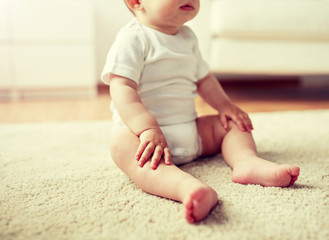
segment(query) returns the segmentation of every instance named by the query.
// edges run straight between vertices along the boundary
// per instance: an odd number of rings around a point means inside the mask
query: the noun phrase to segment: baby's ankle
[[[190,197],[193,193],[201,189],[206,189],[204,190],[208,191],[212,190],[209,186],[203,183],[197,179],[193,177],[189,178],[187,178],[179,184],[179,190],[181,202],[183,202],[186,198]]]

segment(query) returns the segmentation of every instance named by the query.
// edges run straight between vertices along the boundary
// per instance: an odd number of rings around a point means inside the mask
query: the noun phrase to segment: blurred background
[[[122,0],[0,0],[0,122],[12,123],[50,121],[78,121],[110,119],[108,87],[103,85],[99,79],[109,49],[119,29],[132,19],[132,15],[127,9]],[[211,71],[216,75],[231,98],[246,111],[251,112],[316,109],[329,109],[329,1],[325,0],[278,1],[272,0],[251,1],[247,0],[226,1],[222,0],[201,0],[201,10],[196,19],[188,23],[198,36],[202,54],[209,64]],[[198,99],[197,104],[199,114],[214,113],[211,109]]]

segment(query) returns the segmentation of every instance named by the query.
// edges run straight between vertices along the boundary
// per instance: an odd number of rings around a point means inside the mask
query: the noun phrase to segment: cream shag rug
[[[62,123],[10,124],[0,124],[0,239],[164,239],[250,239],[254,240],[261,239],[295,240],[308,239],[329,240],[329,110],[317,111],[281,112],[250,114],[255,127],[254,135],[261,156],[278,163],[291,163],[301,167],[301,175],[296,184],[289,188],[265,188],[260,186],[235,184],[231,180],[231,170],[223,161],[221,155],[187,164],[182,168],[211,186],[218,192],[220,202],[207,219],[198,224],[192,225],[186,223],[182,215],[181,204],[144,193],[138,188],[112,163],[108,151],[111,121]]]

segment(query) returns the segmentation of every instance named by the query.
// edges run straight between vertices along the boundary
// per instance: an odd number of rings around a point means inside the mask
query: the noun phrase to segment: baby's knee
[[[238,129],[236,124],[231,120],[228,120],[227,124],[227,128],[224,128],[224,123],[220,120],[220,116],[218,114],[217,116],[217,120],[215,126],[215,134],[216,132],[218,136],[225,137],[226,134],[232,130],[236,128],[237,129]]]
[[[229,131],[236,130],[237,131],[241,131],[238,126],[235,122],[232,121],[234,120],[230,120],[228,123],[228,127],[227,132]]]

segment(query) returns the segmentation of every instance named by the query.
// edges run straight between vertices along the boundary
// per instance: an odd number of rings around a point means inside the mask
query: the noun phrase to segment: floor
[[[277,111],[298,110],[321,109],[329,109],[329,88],[304,88],[295,82],[281,82],[277,83],[273,82],[264,84],[257,82],[243,82],[227,83],[223,82],[223,86],[227,93],[233,101],[244,110],[248,112],[266,112]],[[102,120],[110,119],[111,115],[109,108],[110,99],[107,90],[101,87],[99,95],[95,98],[54,99],[42,100],[24,100],[13,102],[0,102],[0,123],[44,122],[45,121],[79,121]],[[211,114],[216,112],[200,99],[196,99],[197,112],[201,115]]]

